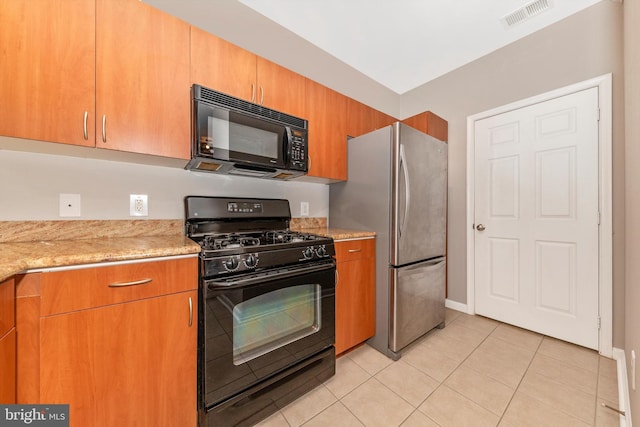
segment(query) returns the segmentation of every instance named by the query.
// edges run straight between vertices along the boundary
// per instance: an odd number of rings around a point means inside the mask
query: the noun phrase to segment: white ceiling
[[[532,0],[221,0],[144,0],[148,3],[271,60],[313,78],[305,72],[305,64],[320,64],[328,55],[397,94],[403,94],[436,78],[596,3],[602,0],[548,0],[549,8],[509,28],[500,19],[533,2]]]

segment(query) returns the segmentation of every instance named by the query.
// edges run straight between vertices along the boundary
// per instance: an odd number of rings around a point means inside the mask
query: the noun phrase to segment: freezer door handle
[[[406,222],[406,218],[409,211],[410,205],[410,190],[409,177],[408,170],[406,166],[406,159],[404,147],[404,144],[400,144],[400,168],[403,172],[405,181],[405,209],[399,231],[399,239],[403,235]]]
[[[420,269],[425,268],[434,268],[438,266],[442,263],[446,261],[446,257],[439,257],[427,261],[415,263],[404,268],[408,271],[414,270],[420,268]]]

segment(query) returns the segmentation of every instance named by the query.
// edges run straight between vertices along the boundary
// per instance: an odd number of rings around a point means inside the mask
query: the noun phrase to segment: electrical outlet
[[[300,207],[300,215],[303,217],[308,217],[309,215],[309,202],[301,202]]]
[[[80,194],[68,194],[61,193],[59,196],[59,217],[81,217],[81,198]]]
[[[148,195],[140,195],[130,194],[130,216],[148,216]]]

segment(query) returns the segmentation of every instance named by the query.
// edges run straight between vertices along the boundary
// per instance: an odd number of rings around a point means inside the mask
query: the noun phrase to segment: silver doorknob
[[[480,231],[484,231],[486,227],[482,224],[478,224],[476,227],[477,230]]]

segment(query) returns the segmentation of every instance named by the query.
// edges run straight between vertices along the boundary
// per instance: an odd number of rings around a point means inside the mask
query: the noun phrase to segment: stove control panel
[[[227,202],[227,212],[232,213],[263,213],[263,204],[259,202]]]

